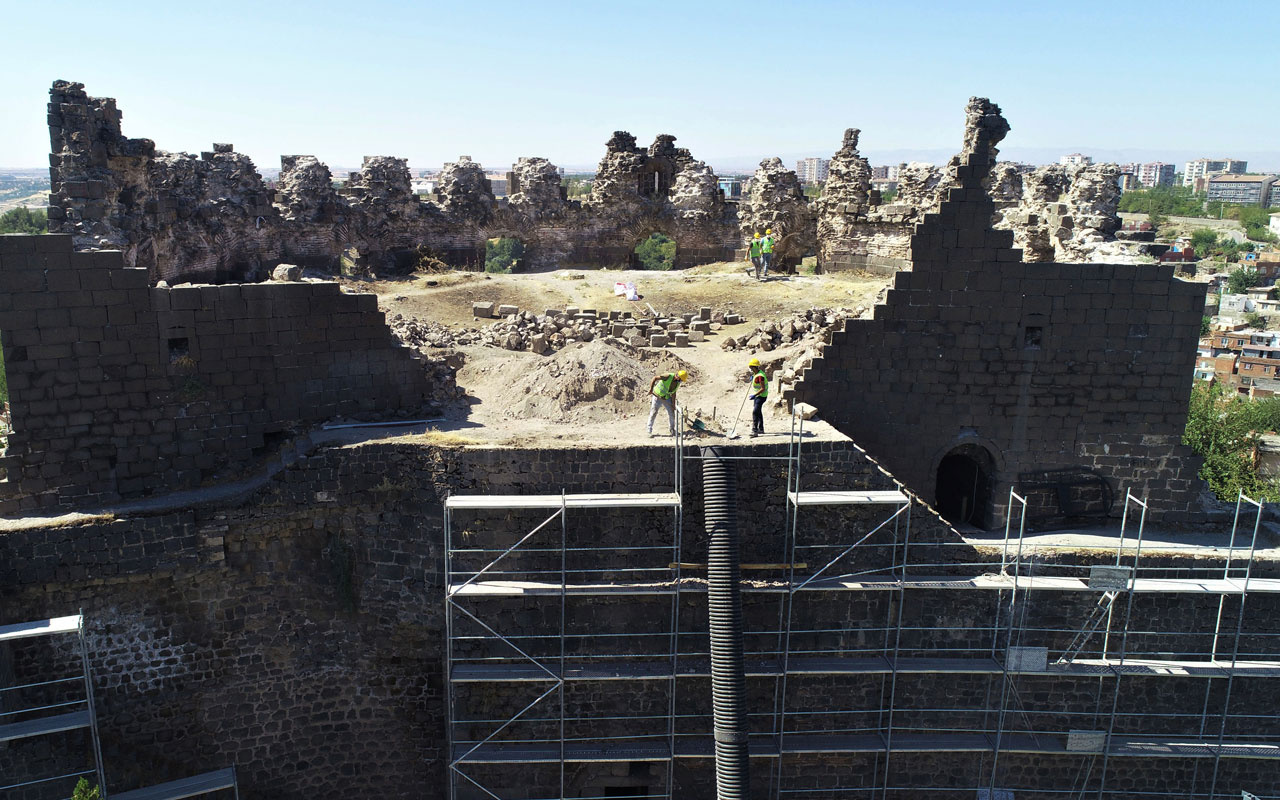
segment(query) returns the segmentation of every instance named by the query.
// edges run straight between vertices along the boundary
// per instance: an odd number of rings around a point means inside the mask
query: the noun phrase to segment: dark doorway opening
[[[953,450],[942,459],[938,467],[935,495],[938,512],[948,521],[956,525],[966,524],[985,529],[991,526],[994,463],[989,453],[979,445],[964,445]]]

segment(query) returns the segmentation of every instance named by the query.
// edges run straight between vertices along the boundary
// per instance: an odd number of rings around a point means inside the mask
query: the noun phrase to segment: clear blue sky
[[[312,153],[331,165],[356,166],[365,154],[404,155],[418,169],[467,153],[492,167],[521,155],[543,155],[560,164],[595,164],[613,129],[629,130],[645,143],[667,131],[703,159],[834,151],[845,127],[861,127],[863,150],[958,149],[964,104],[970,95],[988,96],[1001,105],[1013,128],[1004,148],[1129,148],[1214,155],[1280,150],[1280,100],[1274,86],[1273,37],[1280,29],[1280,3],[1270,0],[1191,2],[1187,0],[852,2],[458,2],[107,2],[9,3],[2,35],[9,75],[0,84],[0,166],[43,166],[49,149],[43,109],[54,78],[82,81],[91,95],[117,97],[128,136],[152,138],[161,149],[198,152],[214,141],[232,142],[261,166],[278,166],[280,153]]]

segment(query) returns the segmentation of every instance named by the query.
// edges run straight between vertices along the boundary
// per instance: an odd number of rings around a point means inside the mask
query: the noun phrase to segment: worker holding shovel
[[[749,367],[752,373],[749,395],[753,403],[752,420],[752,431],[750,436],[754,438],[764,433],[763,424],[763,405],[768,396],[769,384],[769,378],[761,366],[759,358],[752,358],[749,362]]]
[[[687,380],[688,374],[684,369],[676,372],[655,376],[650,385],[651,407],[648,422],[648,434],[653,437],[653,426],[659,407],[665,407],[668,412],[670,432],[673,437],[676,433],[675,412],[675,403],[676,393],[682,383]]]

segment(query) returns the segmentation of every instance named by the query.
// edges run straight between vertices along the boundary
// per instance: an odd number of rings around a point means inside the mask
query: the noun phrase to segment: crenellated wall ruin
[[[50,232],[71,234],[77,250],[121,249],[129,266],[146,268],[152,280],[234,282],[258,279],[281,261],[336,271],[344,257],[369,270],[407,268],[425,251],[453,267],[475,269],[483,265],[486,241],[497,236],[517,237],[525,246],[524,268],[542,269],[560,266],[621,267],[632,266],[634,246],[654,232],[677,241],[676,267],[731,259],[755,231],[770,228],[781,237],[775,260],[786,270],[813,253],[827,269],[853,268],[894,271],[908,267],[910,228],[936,209],[951,187],[950,169],[915,163],[902,170],[896,202],[883,205],[870,186],[869,164],[858,152],[858,130],[847,130],[820,200],[807,199],[794,173],[775,158],[762,161],[740,203],[726,202],[714,172],[665,133],[644,149],[629,132],[615,132],[607,144],[589,198],[567,200],[555,166],[543,158],[520,158],[510,173],[510,197],[496,199],[480,165],[465,158],[444,165],[434,198],[414,196],[405,159],[372,156],[336,190],[329,168],[310,155],[282,155],[278,185],[269,189],[249,158],[223,143],[198,156],[160,151],[151,140],[124,137],[114,99],[89,97],[81,84],[56,81],[49,106],[51,165]],[[1012,230],[1028,261],[1111,261],[1125,254],[1115,242],[1117,194],[1110,165],[1073,170],[1050,166],[1025,177],[1005,164],[990,185],[999,227]]]

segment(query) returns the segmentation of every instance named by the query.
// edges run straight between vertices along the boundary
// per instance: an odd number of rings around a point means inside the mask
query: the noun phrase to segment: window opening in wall
[[[518,270],[523,260],[525,252],[525,247],[519,239],[512,237],[498,237],[487,240],[485,248],[485,273],[507,273]]]
[[[631,259],[632,267],[636,269],[657,270],[671,270],[675,264],[677,247],[675,240],[661,233],[656,232],[639,242],[633,251]]]
[[[1024,349],[1040,349],[1043,341],[1043,326],[1029,326],[1025,327],[1024,338]]]
[[[252,453],[254,457],[259,457],[275,451],[281,447],[286,441],[288,437],[288,433],[284,431],[268,431],[263,433],[263,444],[252,449]]]
[[[184,358],[189,357],[190,353],[189,339],[185,337],[168,338],[169,363],[175,363]]]
[[[965,445],[954,450],[942,459],[938,468],[935,496],[939,513],[950,523],[960,525],[966,524],[985,529],[990,521],[994,464],[989,454],[982,448],[976,445]]]

